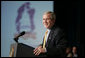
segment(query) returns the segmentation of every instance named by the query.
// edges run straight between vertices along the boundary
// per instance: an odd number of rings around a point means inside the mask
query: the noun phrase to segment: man
[[[64,30],[62,30],[58,27],[57,27],[55,23],[56,21],[56,17],[54,13],[50,11],[46,12],[45,12],[43,16],[43,24],[45,28],[46,28],[48,32],[47,33],[46,42],[45,40],[46,43],[44,49],[43,47],[44,43],[44,39],[43,38],[43,43],[36,48],[34,50],[34,54],[38,56],[38,55],[43,54],[47,56],[51,56],[64,57],[65,51],[66,46],[67,42],[65,39],[65,35],[63,31]],[[45,36],[44,37],[45,39]]]
[[[75,46],[74,45],[72,49],[73,57],[78,57],[77,51],[77,47]]]
[[[66,48],[66,57],[72,57],[72,50],[70,46]]]

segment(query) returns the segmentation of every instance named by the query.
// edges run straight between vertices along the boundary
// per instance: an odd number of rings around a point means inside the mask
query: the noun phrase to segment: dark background
[[[71,46],[77,46],[78,50],[78,53],[80,57],[83,57],[84,55],[84,41],[82,37],[80,40],[80,24],[81,14],[80,16],[81,12],[80,10],[83,9],[83,4],[80,2],[84,2],[82,1],[76,0],[78,1],[54,1],[54,11],[56,14],[57,20],[56,21],[56,25],[64,29],[67,35],[68,40],[69,44],[69,46],[73,47]]]

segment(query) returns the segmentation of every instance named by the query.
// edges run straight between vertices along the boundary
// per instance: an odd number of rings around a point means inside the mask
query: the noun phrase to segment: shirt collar
[[[46,30],[49,32],[52,30],[48,29]]]

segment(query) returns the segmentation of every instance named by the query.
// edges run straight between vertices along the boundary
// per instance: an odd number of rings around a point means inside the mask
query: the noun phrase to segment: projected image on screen
[[[42,17],[44,12],[49,11],[53,11],[53,1],[1,1],[1,56],[4,57],[8,57],[10,52],[10,48],[11,44],[16,43],[13,39],[17,36],[22,32],[25,31],[25,34],[19,37],[18,41],[19,43],[23,43],[23,44],[33,47],[37,47],[41,42],[42,44],[44,33],[45,33],[45,29],[42,23]]]

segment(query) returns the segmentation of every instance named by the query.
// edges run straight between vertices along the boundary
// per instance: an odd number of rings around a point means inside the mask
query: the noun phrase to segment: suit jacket
[[[48,39],[46,44],[46,48],[47,52],[44,54],[47,56],[51,56],[64,57],[65,56],[65,52],[67,44],[67,42],[65,34],[63,30],[58,27],[54,25],[51,29],[51,30],[49,34]]]

